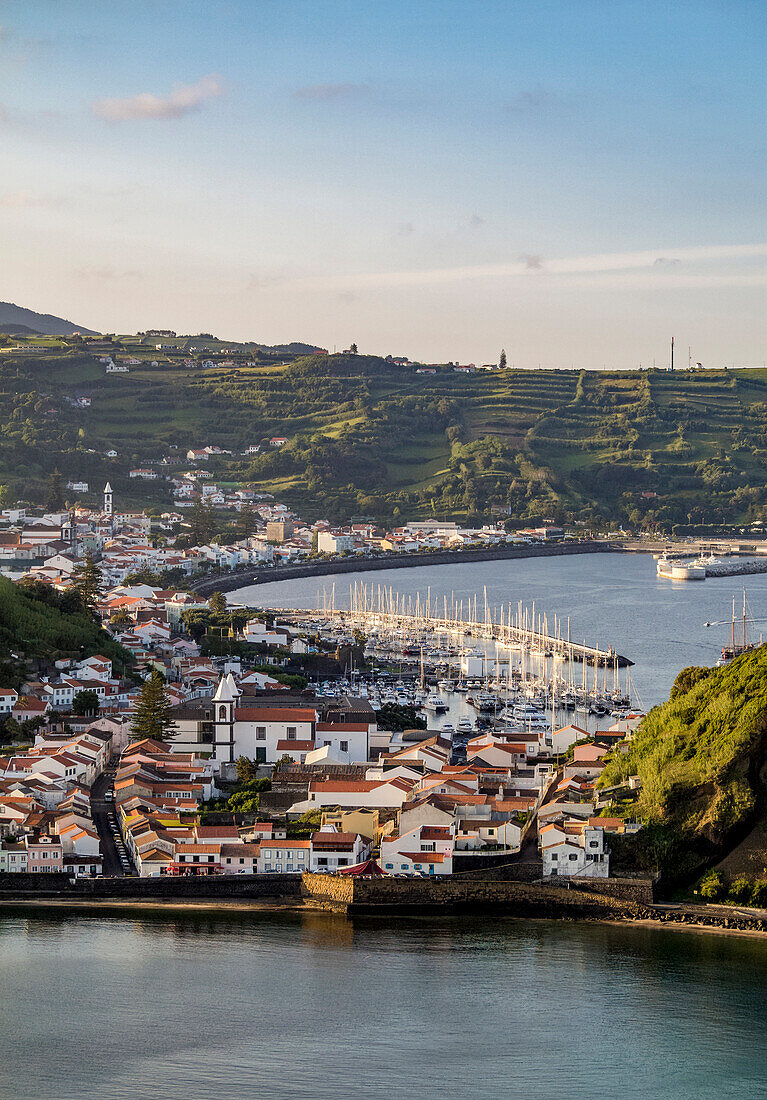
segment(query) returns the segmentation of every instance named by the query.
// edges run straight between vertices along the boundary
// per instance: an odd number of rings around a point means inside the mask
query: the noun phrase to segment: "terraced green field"
[[[59,340],[20,352],[0,352],[0,475],[14,497],[42,501],[54,467],[68,480],[88,480],[96,490],[108,476],[122,500],[165,508],[171,501],[168,482],[138,483],[127,478],[130,468],[164,459],[162,479],[187,469],[186,450],[213,444],[234,454],[209,460],[209,468],[218,480],[278,493],[309,517],[367,515],[382,519],[421,514],[477,518],[500,512],[519,522],[581,519],[588,524],[624,521],[667,530],[676,524],[742,524],[762,521],[767,503],[767,378],[764,371],[640,372],[501,371],[462,375],[445,366],[428,376],[371,356],[313,355],[287,362],[260,358],[256,364],[187,369],[181,360],[190,353],[157,351],[153,341],[131,339],[115,351],[143,359],[125,375],[108,375],[80,343]],[[268,445],[272,436],[285,436],[289,443],[278,451]],[[72,398],[90,396],[91,408],[74,408]],[[252,443],[263,444],[254,458],[241,453]],[[244,358],[259,356],[254,345],[240,349]],[[117,460],[104,457],[110,447],[120,452]]]

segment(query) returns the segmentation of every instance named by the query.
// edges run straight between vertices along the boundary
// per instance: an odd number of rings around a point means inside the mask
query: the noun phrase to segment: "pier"
[[[323,606],[312,610],[290,609],[274,609],[283,617],[301,623],[323,621],[349,633],[380,634],[396,637],[415,647],[433,643],[439,636],[459,640],[468,638],[493,642],[501,649],[520,649],[540,657],[558,657],[566,661],[583,662],[595,668],[626,668],[634,663],[610,646],[605,649],[574,640],[570,635],[570,622],[554,616],[550,626],[547,616],[518,604],[516,608],[502,606],[491,612],[485,591],[481,604],[476,597],[467,601],[444,597],[433,601],[429,592],[424,600],[420,594],[405,596],[385,586],[355,583],[349,590],[349,608],[336,608],[335,603],[335,585],[323,594]]]

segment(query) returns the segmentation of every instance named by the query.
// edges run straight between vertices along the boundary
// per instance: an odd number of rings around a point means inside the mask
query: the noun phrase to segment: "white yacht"
[[[443,699],[437,693],[430,693],[423,705],[425,709],[436,714],[446,712],[448,708]]]

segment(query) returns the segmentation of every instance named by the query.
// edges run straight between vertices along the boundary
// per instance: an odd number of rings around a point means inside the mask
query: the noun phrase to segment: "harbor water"
[[[767,1014],[767,942],[760,939],[633,926],[442,918],[405,923],[355,922],[325,914],[257,914],[137,911],[128,916],[84,916],[80,912],[0,909],[0,976],[4,1008],[0,1033],[0,1094],[16,1100],[156,1100],[210,1100],[235,1097],[404,1097],[637,1098],[764,1097],[767,1093],[762,1052]]]
[[[476,595],[482,608],[485,591],[492,614],[521,602],[529,609],[535,601],[536,615],[546,613],[550,624],[555,614],[566,627],[568,616],[571,638],[605,649],[609,646],[635,663],[630,672],[639,705],[645,709],[666,699],[676,674],[686,665],[713,665],[730,636],[729,622],[733,597],[740,608],[745,587],[752,617],[767,616],[767,575],[711,578],[703,582],[677,582],[657,576],[655,559],[650,554],[608,554],[508,560],[395,569],[323,578],[296,579],[246,587],[229,594],[230,602],[265,607],[320,608],[333,592],[336,608],[349,607],[351,585],[384,586],[407,597],[419,593],[423,602],[429,592],[433,601],[463,602],[465,607]],[[758,640],[760,625],[752,627],[752,640]],[[707,628],[705,623],[725,621],[724,625]]]

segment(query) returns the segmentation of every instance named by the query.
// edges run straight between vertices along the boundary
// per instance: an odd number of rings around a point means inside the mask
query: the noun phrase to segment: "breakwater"
[[[189,589],[202,596],[210,596],[214,591],[231,592],[243,587],[292,579],[371,571],[476,562],[567,556],[582,554],[613,553],[621,549],[619,545],[603,542],[585,541],[574,543],[558,543],[511,547],[488,547],[484,549],[387,554],[371,558],[334,559],[322,561],[316,560],[288,565],[247,567],[214,574],[190,582]]]

